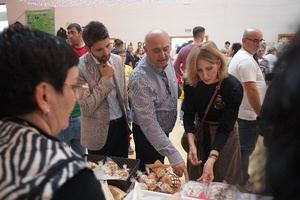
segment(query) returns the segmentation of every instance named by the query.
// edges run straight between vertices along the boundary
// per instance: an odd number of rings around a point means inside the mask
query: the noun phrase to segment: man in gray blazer
[[[87,84],[90,88],[82,91],[81,91],[79,99],[82,114],[81,121],[81,130],[82,134],[81,141],[84,146],[86,146],[91,154],[107,155],[111,156],[128,157],[128,134],[126,113],[127,103],[127,96],[125,86],[125,82],[124,65],[120,56],[111,54],[111,43],[107,29],[101,22],[96,21],[92,21],[83,29],[83,39],[89,50],[89,52],[80,58],[79,67],[80,71],[79,76],[79,84]]]

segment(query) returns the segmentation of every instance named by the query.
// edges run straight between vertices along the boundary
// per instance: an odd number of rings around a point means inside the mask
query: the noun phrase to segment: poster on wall
[[[54,9],[45,9],[47,10],[42,10],[26,11],[26,15],[27,25],[33,28],[46,32],[51,34],[55,34]]]

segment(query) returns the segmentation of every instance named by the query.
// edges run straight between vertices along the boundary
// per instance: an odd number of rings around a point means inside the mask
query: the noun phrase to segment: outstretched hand
[[[179,175],[177,176],[182,177],[184,175],[186,181],[188,181],[189,180],[188,175],[187,169],[185,163],[183,162],[179,162],[181,163],[175,164],[172,166],[176,175]]]
[[[208,160],[205,164],[203,170],[202,176],[198,179],[196,180],[199,181],[206,183],[210,183],[214,180],[213,163],[212,163]]]

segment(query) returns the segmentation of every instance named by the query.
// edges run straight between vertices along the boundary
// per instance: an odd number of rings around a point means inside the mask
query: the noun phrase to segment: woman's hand
[[[195,165],[199,165],[202,161],[198,159],[197,151],[197,147],[194,145],[190,145],[188,156],[188,158],[191,163],[191,164]]]
[[[195,144],[195,135],[192,133],[187,133],[187,139],[189,144],[189,148],[188,159],[190,160],[191,164],[196,165],[198,165],[203,161],[199,160],[197,153],[197,148]]]
[[[214,158],[208,158],[208,159],[204,165],[202,176],[198,179],[197,180],[197,181],[201,181],[205,183],[211,183],[214,179],[214,175],[213,168],[215,160]]]

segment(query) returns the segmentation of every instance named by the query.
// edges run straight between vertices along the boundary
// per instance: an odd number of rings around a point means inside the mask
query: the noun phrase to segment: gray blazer
[[[87,89],[81,92],[80,97],[79,103],[81,110],[81,143],[86,147],[91,150],[100,150],[105,144],[107,139],[110,117],[109,110],[109,106],[108,102],[107,97],[110,92],[115,86],[112,78],[107,79],[105,78],[101,78],[99,70],[97,65],[92,56],[90,52],[80,58],[79,65],[79,78],[78,82],[81,84],[89,84],[89,90]],[[112,66],[114,70],[114,75],[120,90],[121,95],[123,98],[124,105],[127,109],[128,105],[127,96],[125,81],[124,65],[122,61],[120,56],[111,54],[109,62]]]

